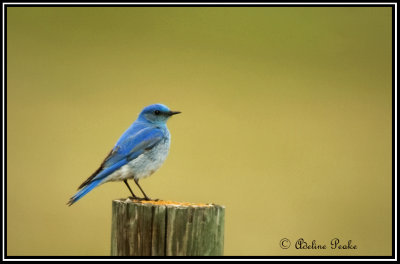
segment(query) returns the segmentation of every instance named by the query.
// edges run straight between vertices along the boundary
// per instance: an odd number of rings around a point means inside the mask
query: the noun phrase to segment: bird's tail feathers
[[[84,196],[94,188],[98,185],[100,184],[101,180],[96,180],[88,184],[74,195],[75,196],[71,197],[67,204],[68,205],[70,206],[76,202]]]

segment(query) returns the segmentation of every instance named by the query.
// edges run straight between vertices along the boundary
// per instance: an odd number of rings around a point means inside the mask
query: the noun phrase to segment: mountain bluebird
[[[138,183],[139,179],[141,179],[151,175],[162,165],[168,155],[170,144],[170,134],[166,124],[167,120],[173,115],[181,113],[178,111],[171,111],[167,106],[160,104],[154,104],[144,108],[139,115],[136,121],[128,128],[102,163],[100,167],[85,181],[79,186],[78,191],[74,196],[69,199],[68,205],[72,205],[94,188],[104,183],[112,181],[122,181],[126,184],[134,199],[140,199],[132,191],[127,181],[129,179],[133,179],[143,194],[145,200],[150,200]]]

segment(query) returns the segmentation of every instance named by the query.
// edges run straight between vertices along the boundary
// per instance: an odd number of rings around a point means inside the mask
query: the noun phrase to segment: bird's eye
[[[159,110],[155,110],[154,113],[155,115],[159,115],[161,112]]]

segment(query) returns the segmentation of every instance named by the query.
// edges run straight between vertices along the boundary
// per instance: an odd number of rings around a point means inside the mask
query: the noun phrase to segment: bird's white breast
[[[104,182],[113,181],[122,181],[122,180],[135,178],[136,179],[141,179],[149,176],[159,169],[164,162],[168,154],[169,150],[170,142],[170,137],[164,139],[158,144],[151,149],[146,151],[135,159],[126,164],[116,171],[105,178]]]

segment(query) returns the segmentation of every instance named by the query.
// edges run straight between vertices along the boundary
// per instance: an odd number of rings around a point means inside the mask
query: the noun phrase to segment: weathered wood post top
[[[225,207],[213,204],[192,203],[188,203],[165,201],[143,201],[127,199],[113,200],[112,207],[112,218],[111,251],[111,256],[223,256],[224,238],[224,229]]]

